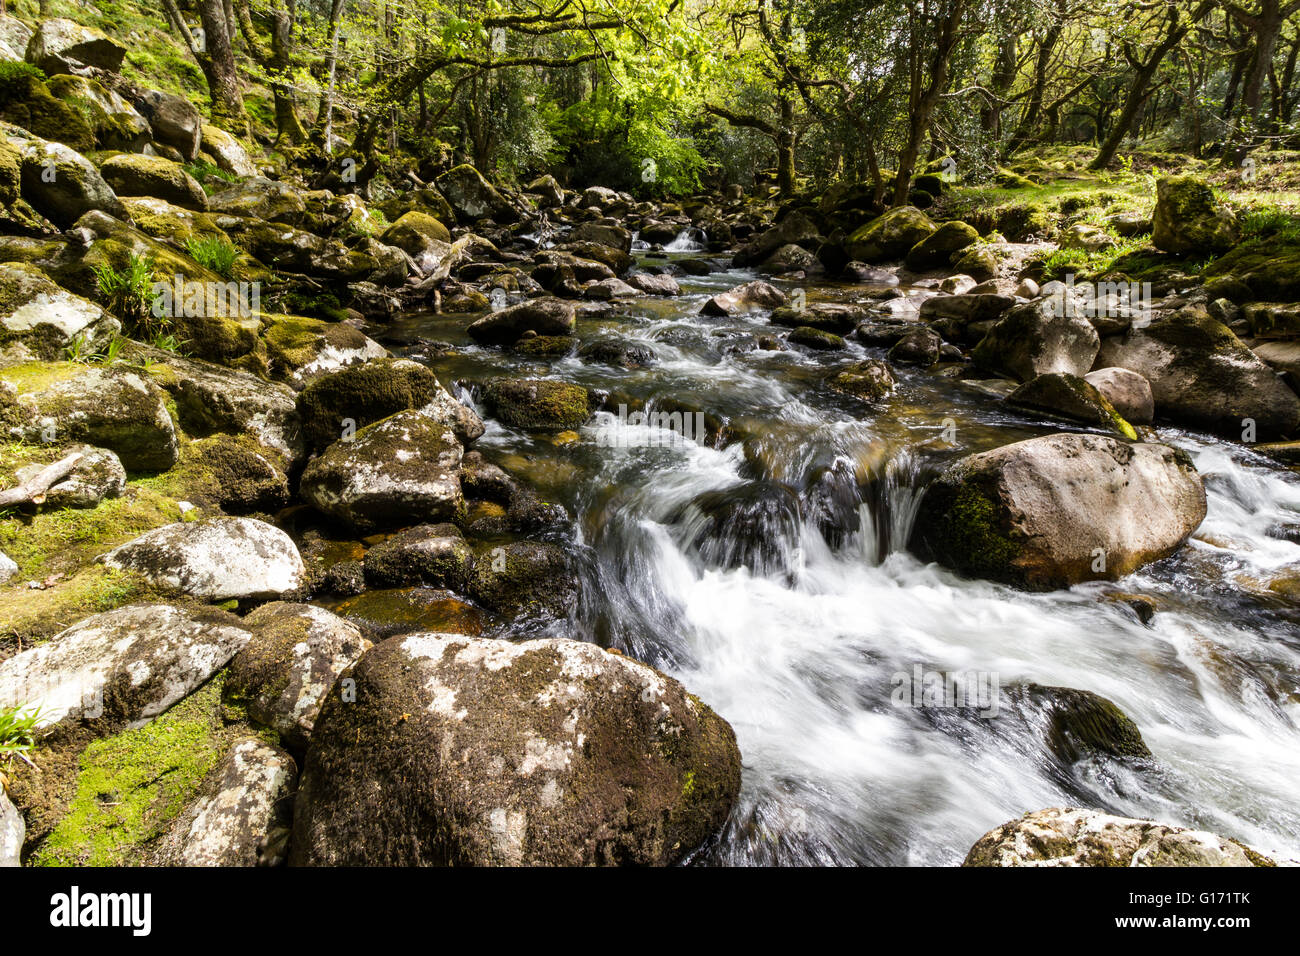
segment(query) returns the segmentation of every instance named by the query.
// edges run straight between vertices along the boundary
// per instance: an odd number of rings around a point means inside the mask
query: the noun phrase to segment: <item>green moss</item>
[[[1005,580],[1021,551],[1021,547],[1000,525],[997,509],[985,492],[969,483],[962,482],[941,520],[946,549],[961,561],[961,570],[983,577]]]
[[[77,363],[67,362],[30,362],[0,370],[0,379],[14,386],[20,395],[42,391],[50,386],[76,377],[81,368]]]
[[[15,585],[0,591],[0,656],[44,641],[91,615],[111,610],[131,604],[164,599],[169,597],[136,573],[92,565],[46,588],[34,589],[25,586],[27,579],[20,577]]]
[[[80,757],[75,793],[67,813],[33,855],[32,863],[45,866],[117,866],[139,863],[149,842],[160,835],[196,794],[205,776],[217,763],[234,735],[222,726],[220,704],[223,675],[220,675],[146,726],[90,743]]]
[[[62,143],[80,152],[91,149],[95,144],[95,135],[90,125],[76,108],[52,95],[47,85],[36,76],[28,74],[20,77],[13,77],[9,85],[8,98],[0,103],[0,119],[20,126],[43,138]]]
[[[16,562],[23,578],[41,580],[52,574],[69,574],[88,564],[100,554],[151,529],[180,520],[181,512],[175,501],[146,487],[138,481],[129,481],[122,497],[102,500],[95,508],[54,511],[25,516],[10,512],[0,519],[0,548]]]
[[[496,380],[488,383],[484,390],[484,398],[499,419],[508,425],[526,429],[559,430],[576,428],[586,422],[591,413],[589,397],[585,387],[551,380],[525,379],[521,380]]]

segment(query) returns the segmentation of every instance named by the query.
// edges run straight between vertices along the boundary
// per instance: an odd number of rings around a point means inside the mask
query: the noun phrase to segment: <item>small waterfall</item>
[[[687,226],[674,239],[663,247],[665,252],[690,252],[703,251],[707,249],[707,236],[703,230]]]

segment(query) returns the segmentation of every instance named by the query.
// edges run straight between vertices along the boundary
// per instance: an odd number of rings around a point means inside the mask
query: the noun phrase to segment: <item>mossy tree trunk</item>
[[[246,138],[249,134],[248,118],[244,109],[241,85],[234,58],[230,28],[231,22],[223,0],[199,0],[198,6],[205,42],[199,61],[209,85],[213,118],[218,124]]]

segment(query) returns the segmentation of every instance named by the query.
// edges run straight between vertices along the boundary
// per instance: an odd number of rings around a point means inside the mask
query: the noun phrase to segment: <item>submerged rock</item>
[[[1205,832],[1143,820],[1119,817],[1095,810],[1070,808],[1051,808],[1030,813],[987,832],[970,850],[962,866],[1141,867],[1192,866],[1239,867],[1276,865],[1272,861],[1238,842]]]
[[[951,466],[925,491],[910,543],[912,549],[959,571],[1036,590],[1046,590],[1091,580],[1115,580],[1176,551],[1197,528],[1207,513],[1202,481],[1185,454],[1164,444],[1129,444],[1102,435],[1058,434],[1023,441],[963,458]]]
[[[740,757],[731,727],[675,681],[645,665],[587,643],[565,640],[538,640],[519,643],[428,633],[392,639],[369,650],[348,674],[358,685],[355,704],[330,696],[321,714],[307,757],[295,813],[292,861],[295,865],[665,865],[681,859],[725,822],[740,787]]]
[[[274,526],[255,519],[236,517],[170,524],[155,529],[105,554],[101,560],[109,567],[138,572],[153,583],[214,602],[236,599],[276,597],[299,587],[303,580],[304,566],[298,550],[288,535]]]

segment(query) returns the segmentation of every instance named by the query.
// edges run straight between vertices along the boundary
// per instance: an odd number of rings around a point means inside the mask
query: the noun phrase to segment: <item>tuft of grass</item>
[[[8,765],[15,759],[20,759],[32,766],[32,761],[26,755],[36,744],[36,728],[42,717],[41,709],[22,705],[8,707],[0,707],[0,765]]]
[[[191,164],[187,164],[183,167],[203,188],[209,194],[223,189],[226,185],[238,182],[238,177],[221,169],[215,165],[206,161],[200,160]]]
[[[199,264],[225,278],[231,278],[238,253],[235,247],[223,237],[211,236],[204,238],[190,238],[186,244],[187,253]]]
[[[168,327],[170,320],[164,316],[154,316],[152,308],[152,288],[155,278],[155,264],[152,257],[131,253],[126,266],[120,270],[105,262],[95,267],[97,293],[102,304],[122,321],[124,328],[134,337],[147,340]]]

